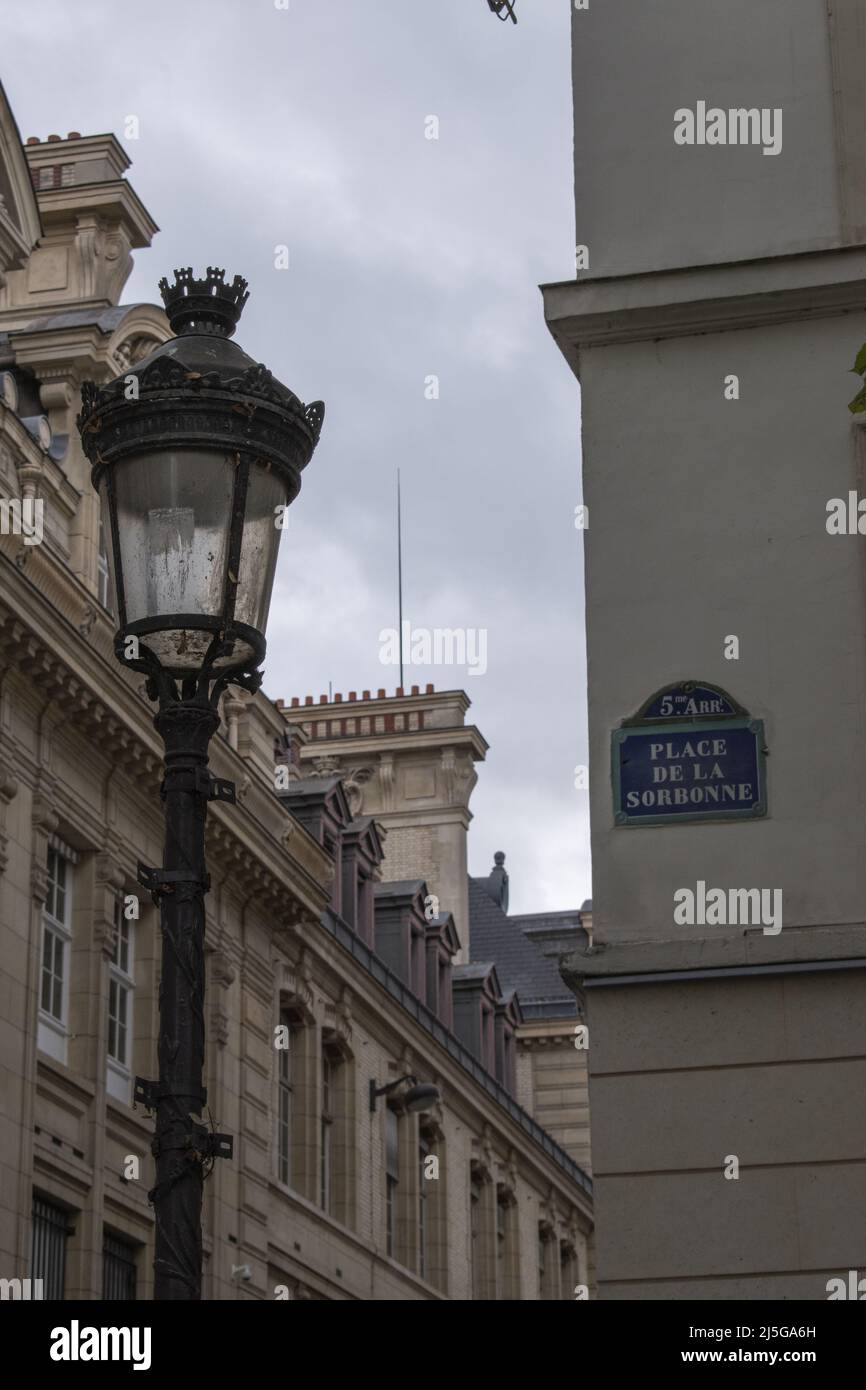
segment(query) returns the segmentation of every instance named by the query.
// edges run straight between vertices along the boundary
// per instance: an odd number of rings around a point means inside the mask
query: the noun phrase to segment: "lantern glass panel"
[[[185,627],[170,620],[183,614],[219,618],[223,611],[232,499],[236,471],[232,460],[222,451],[159,449],[122,459],[112,466],[117,514],[121,568],[127,623],[165,618],[165,627],[142,638],[167,669],[197,670],[214,633]]]
[[[235,619],[265,633],[277,560],[281,531],[277,526],[278,516],[286,517],[285,511],[278,513],[278,508],[287,504],[286,486],[276,473],[255,463],[250,465],[235,610]]]

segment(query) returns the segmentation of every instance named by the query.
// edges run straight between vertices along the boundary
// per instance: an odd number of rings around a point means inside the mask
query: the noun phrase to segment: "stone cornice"
[[[430,806],[394,811],[375,811],[375,818],[386,831],[398,828],[412,828],[428,824],[432,826],[455,824],[467,830],[474,814],[464,805],[444,806],[439,804]]]
[[[541,286],[548,328],[578,376],[582,348],[754,328],[862,311],[866,302],[866,244],[829,250],[748,261],[623,276],[579,280]]]
[[[460,725],[447,728],[429,727],[413,731],[385,732],[367,735],[348,735],[337,737],[311,737],[309,742],[301,751],[302,766],[318,757],[325,755],[355,760],[365,757],[374,759],[382,752],[394,754],[405,752],[417,754],[446,747],[468,748],[475,760],[483,760],[490,747],[475,725]],[[355,705],[346,707],[353,712],[347,717],[354,717]],[[305,722],[317,722],[313,713]]]
[[[0,320],[0,327],[9,332],[17,363],[34,371],[38,376],[47,369],[65,368],[67,373],[76,371],[79,376],[99,371],[99,363],[104,363],[107,375],[113,375],[113,365],[107,359],[107,345],[110,337],[96,324],[68,325],[49,330],[27,328],[21,323],[17,328]],[[18,312],[30,324],[39,313],[32,305]],[[68,307],[70,313],[76,311],[81,305],[73,301]],[[58,312],[65,312],[68,306],[64,305]]]
[[[570,987],[647,983],[672,975],[683,979],[709,972],[774,972],[842,968],[847,965],[866,968],[866,923],[842,925],[786,927],[781,938],[765,936],[760,928],[711,938],[676,940],[615,941],[600,943],[587,952],[575,952],[562,959],[559,972]]]
[[[130,245],[135,248],[148,247],[159,228],[130,184],[123,178],[112,180],[39,190],[38,199],[40,212],[45,229],[48,233],[56,223],[68,223],[71,216],[80,217],[90,214],[108,215],[124,223],[130,236]]]

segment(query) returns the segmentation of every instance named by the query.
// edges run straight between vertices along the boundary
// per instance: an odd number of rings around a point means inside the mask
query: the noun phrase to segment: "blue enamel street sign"
[[[763,721],[753,719],[720,690],[693,682],[684,687],[674,687],[651,698],[636,717],[612,733],[612,765],[615,823],[622,826],[760,817],[766,814],[765,749]],[[684,693],[693,700],[688,713],[677,696]],[[709,704],[716,717],[704,718],[701,706]],[[651,710],[656,719],[647,718]]]
[[[654,696],[641,711],[640,718],[645,721],[679,718],[713,718],[735,716],[741,711],[725,693],[712,687],[690,682],[682,686],[670,687]]]

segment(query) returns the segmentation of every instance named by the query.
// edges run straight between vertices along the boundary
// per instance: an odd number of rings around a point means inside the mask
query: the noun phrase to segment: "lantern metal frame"
[[[209,267],[205,280],[194,280],[191,269],[176,271],[173,287],[164,278],[159,284],[176,337],[104,387],[84,382],[78,424],[83,446],[92,465],[91,482],[98,493],[104,478],[119,626],[114,639],[115,655],[126,665],[145,674],[169,699],[175,681],[199,683],[202,678],[257,689],[262,680],[257,671],[267,651],[263,632],[234,618],[250,470],[257,466],[274,471],[285,485],[288,506],[300,490],[300,476],[318,442],[325,408],[320,400],[306,406],[260,363],[255,363],[229,340],[248,296],[245,280],[236,275],[231,287],[225,283],[223,271]],[[128,621],[113,467],[119,460],[160,449],[225,451],[235,466],[221,607],[219,614],[175,613]],[[164,664],[144,639],[156,632],[184,629],[213,634],[199,670]],[[232,651],[240,641],[252,650],[232,663]]]

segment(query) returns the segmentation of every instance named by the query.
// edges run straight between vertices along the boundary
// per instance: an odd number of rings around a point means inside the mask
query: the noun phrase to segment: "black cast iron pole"
[[[204,896],[208,886],[205,861],[205,825],[208,798],[198,771],[206,771],[208,746],[220,720],[211,707],[182,702],[161,708],[154,721],[165,745],[165,836],[164,871],[183,876],[165,883],[161,896],[162,970],[159,1006],[160,1028],[158,1046],[159,1076],[155,1131],[156,1185],[153,1197],[156,1227],[155,1300],[193,1300],[201,1298],[203,1156],[191,1115],[200,1115],[204,1105],[203,1075],[205,1052],[204,999]]]
[[[154,723],[165,744],[165,771],[162,792],[165,808],[165,847],[162,871],[139,866],[140,879],[159,903],[162,940],[162,970],[159,996],[158,1083],[137,1082],[137,1096],[156,1110],[156,1129],[152,1149],[156,1162],[156,1185],[148,1195],[155,1209],[155,1300],[188,1301],[201,1299],[203,1166],[214,1157],[231,1155],[231,1139],[212,1133],[199,1121],[207,1100],[202,1078],[205,1058],[204,991],[205,895],[209,886],[205,857],[205,826],[208,800],[217,795],[233,800],[232,784],[214,783],[207,769],[208,746],[220,720],[214,705],[200,694],[187,699],[162,699]]]

